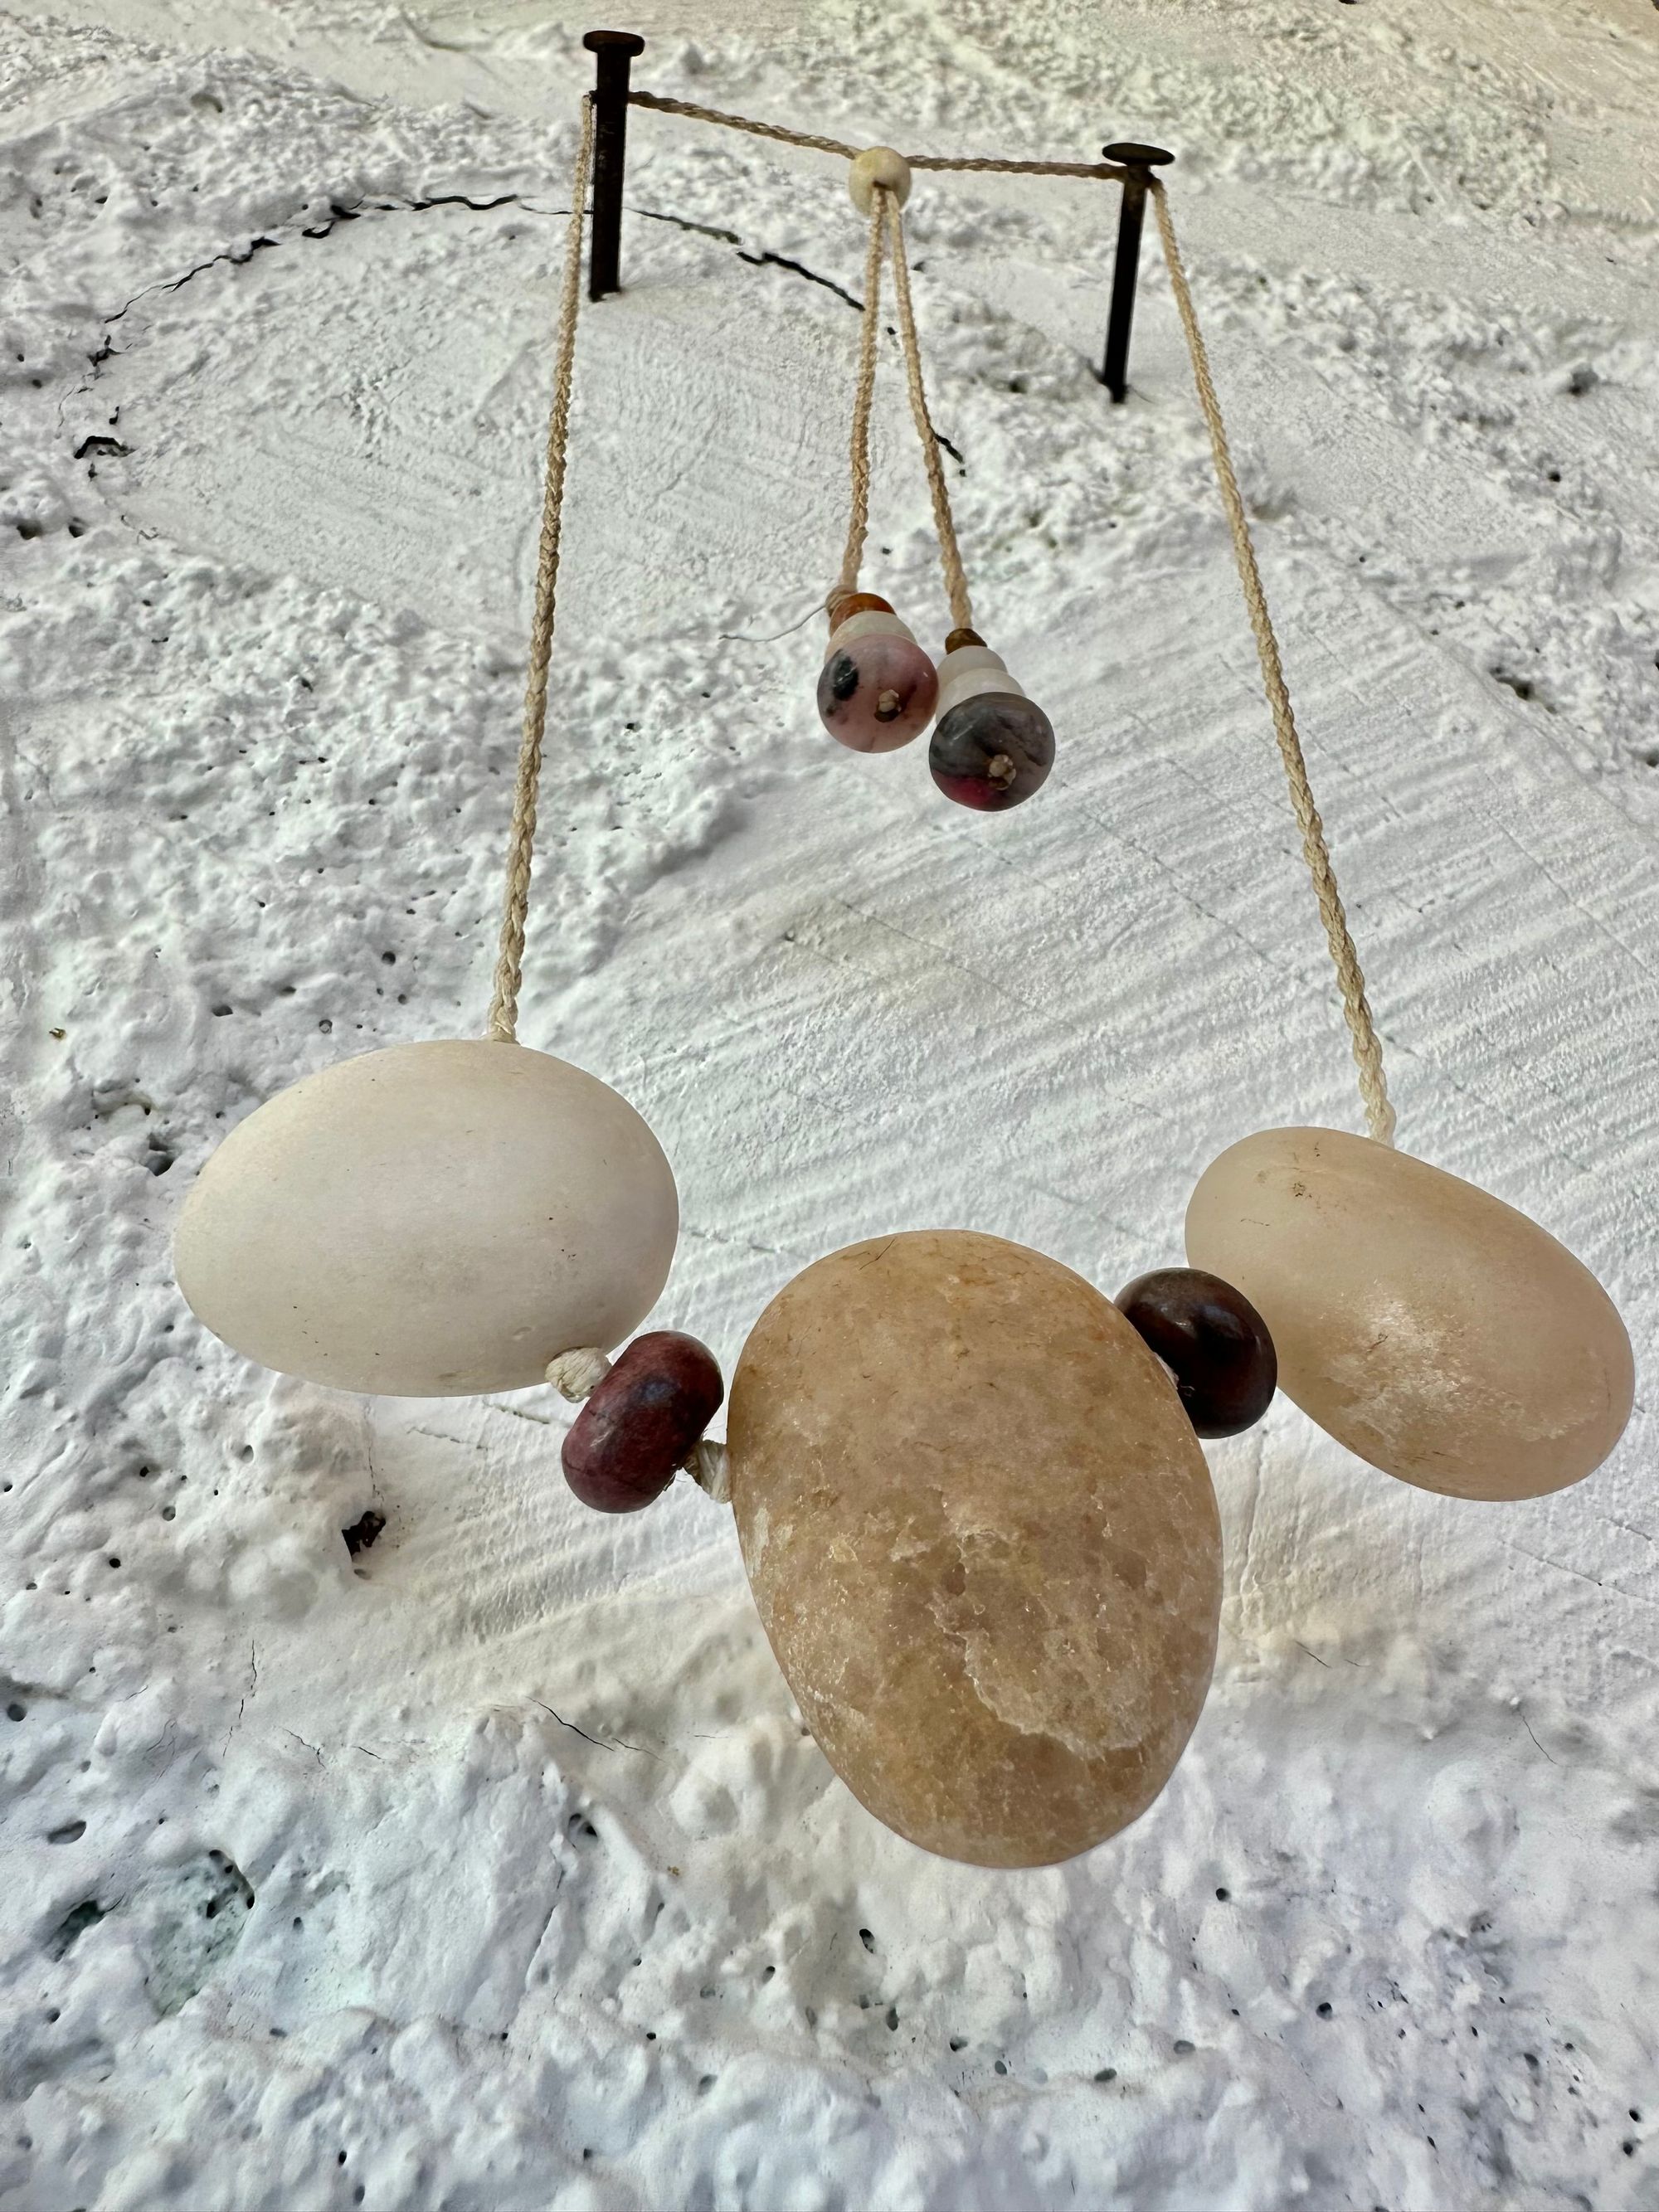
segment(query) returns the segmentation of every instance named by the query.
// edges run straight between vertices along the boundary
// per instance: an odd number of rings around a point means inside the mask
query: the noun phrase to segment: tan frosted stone
[[[1319,1128],[1280,1128],[1253,1134],[1219,1155],[1198,1182],[1186,1216],[1188,1260],[1235,1284],[1264,1316],[1277,1349],[1279,1386],[1320,1425],[1367,1462],[1427,1490],[1476,1499],[1520,1499],[1559,1490],[1595,1469],[1617,1443],[1632,1407],[1633,1370],[1629,1340],[1618,1313],[1589,1271],[1534,1221],[1472,1184],[1367,1138]]]
[[[1165,1372],[1122,1315],[1091,1285],[1053,1260],[1000,1239],[963,1231],[921,1231],[868,1240],[817,1261],[777,1295],[751,1331],[732,1382],[726,1437],[732,1500],[754,1597],[775,1652],[817,1743],[850,1789],[879,1820],[928,1850],[985,1866],[1018,1867],[1059,1862],[1112,1836],[1142,1812],[1164,1786],[1199,1716],[1213,1662],[1221,1593],[1218,1516],[1204,1457]]]
[[[678,1207],[672,1170],[649,1127],[623,1098],[594,1077],[550,1055],[507,1042],[440,1040],[377,1050],[331,1066],[276,1095],[232,1131],[204,1167],[179,1220],[174,1255],[178,1283],[196,1315],[227,1343],[266,1366],[340,1389],[420,1396],[508,1390],[538,1383],[554,1356],[589,1345],[607,1351],[635,1328],[660,1295],[676,1245]]]

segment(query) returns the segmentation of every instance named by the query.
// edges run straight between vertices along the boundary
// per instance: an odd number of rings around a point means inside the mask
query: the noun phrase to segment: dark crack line
[[[738,258],[751,266],[779,266],[830,291],[862,315],[865,302],[836,282],[823,276],[798,261],[766,249],[754,254],[742,250],[739,234],[721,228],[701,223],[670,213],[635,208],[628,210],[648,219],[659,221],[738,246]],[[965,462],[960,451],[934,428],[934,440],[965,470]],[[897,336],[893,325],[884,325],[889,337]]]
[[[117,351],[106,332],[143,301],[155,295],[173,295],[199,275],[221,265],[243,266],[259,252],[301,238],[316,240],[328,238],[339,226],[376,214],[416,213],[443,206],[460,206],[478,213],[511,205],[535,216],[568,216],[568,209],[536,206],[514,191],[482,199],[460,193],[434,195],[419,199],[373,198],[349,204],[331,201],[327,220],[292,229],[258,234],[240,250],[228,250],[192,266],[176,279],[162,280],[143,289],[117,310],[103,318],[106,335],[98,351],[88,356],[94,374]],[[629,212],[734,246],[741,260],[754,267],[779,266],[830,292],[861,315],[865,302],[836,283],[794,259],[766,249],[753,253],[742,249],[739,234],[664,211],[632,208]],[[965,473],[966,463],[959,449],[934,427],[934,439]],[[884,326],[889,337],[897,335],[891,325]]]
[[[543,1701],[532,1698],[531,1702],[550,1715],[561,1725],[598,1747],[613,1749],[618,1747],[616,1744],[592,1735],[576,1724],[569,1722]]]
[[[175,293],[196,276],[223,263],[236,266],[245,265],[258,252],[283,242],[281,234],[274,237],[264,234],[255,237],[243,252],[227,251],[191,268],[176,280],[162,280],[141,290],[115,313],[102,318],[106,327],[122,319],[133,307],[155,293]],[[94,368],[113,349],[106,346],[102,355],[93,357]]]
[[[533,1414],[520,1408],[486,1401],[486,1409],[549,1428],[557,1427],[561,1425],[544,1417]]]
[[[765,249],[757,254],[743,252],[740,247],[738,258],[753,266],[775,265],[788,270],[830,291],[862,315],[865,303],[836,283],[813,271],[798,261]]]
[[[257,1651],[252,1638],[250,1644],[250,1680],[240,1698],[236,1716],[227,1733],[221,1753],[222,1759],[227,1755],[231,1740],[243,1718],[248,1697],[257,1688],[258,1680]]]
[[[530,1986],[529,1977],[558,1907],[559,1896],[566,1876],[566,1869],[562,1864],[556,1864],[556,1880],[551,1898],[543,1922],[530,1948],[524,1972],[523,1986],[527,1994]]]
[[[136,306],[155,293],[173,294],[198,276],[218,265],[243,266],[261,251],[292,241],[296,236],[320,240],[341,225],[369,215],[421,212],[437,206],[460,205],[477,213],[514,204],[532,215],[553,216],[568,214],[568,210],[535,207],[516,193],[507,193],[483,200],[457,193],[430,196],[421,199],[373,198],[349,204],[331,201],[327,220],[293,229],[256,234],[243,250],[227,250],[185,271],[178,279],[162,280],[139,291],[119,309],[102,319],[106,327],[121,319]],[[94,357],[94,367],[108,354]]]
[[[690,232],[708,236],[735,246],[742,244],[739,234],[715,226],[702,223],[665,212],[630,207],[627,211],[647,219],[665,222]]]
[[[1517,1708],[1525,1728],[1535,1747],[1551,1765],[1559,1765],[1548,1753],[1539,1741],[1523,1709]],[[1659,4],[1659,0],[1656,0],[1656,4]]]

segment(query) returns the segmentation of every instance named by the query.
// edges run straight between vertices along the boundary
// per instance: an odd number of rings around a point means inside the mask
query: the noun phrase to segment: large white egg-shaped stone
[[[550,1358],[580,1346],[608,1350],[635,1329],[660,1295],[678,1234],[677,1191],[666,1157],[640,1114],[605,1083],[553,1056],[501,1041],[434,1041],[379,1049],[326,1069],[276,1096],[233,1130],[204,1168],[177,1226],[174,1256],[178,1282],[195,1314],[226,1343],[268,1367],[339,1389],[426,1397],[504,1391],[540,1383]]]
[[[1325,1430],[1370,1464],[1431,1492],[1484,1500],[1526,1498],[1559,1490],[1594,1470],[1618,1442],[1632,1407],[1634,1374],[1629,1339],[1614,1306],[1583,1265],[1530,1218],[1465,1181],[1368,1138],[1317,1127],[1261,1131],[1231,1146],[1204,1171],[1187,1209],[1188,1261],[1234,1283],[1261,1313],[1274,1340],[1280,1388]]]

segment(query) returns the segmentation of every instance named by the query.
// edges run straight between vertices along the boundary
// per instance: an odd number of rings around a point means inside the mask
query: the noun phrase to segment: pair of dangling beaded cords
[[[1123,179],[1116,166],[911,156],[894,173],[889,149],[867,149],[635,90],[629,102],[866,163],[871,218],[854,421],[853,518],[840,580],[825,603],[834,633],[865,615],[896,621],[884,604],[853,606],[868,521],[868,422],[873,387],[879,272],[884,237],[890,249],[912,411],[923,447],[953,623],[946,647],[944,726],[951,720],[951,658],[968,652],[966,698],[982,696],[996,657],[977,639],[923,386],[896,191],[902,168]],[[1393,1144],[1395,1121],[1364,981],[1306,768],[1212,374],[1162,180],[1148,180],[1175,301],[1187,344],[1290,797],[1337,976],[1370,1137]],[[504,909],[487,1030],[489,1040],[514,1042],[516,1032],[555,619],[586,206],[592,161],[594,112],[592,95],[585,95],[570,199],[521,741],[508,847]],[[662,1436],[660,1480],[630,1503],[646,1504],[684,1468],[717,1501],[729,1498],[724,1446],[701,1433],[723,1395],[717,1367],[702,1346],[673,1332],[654,1332],[654,1344],[679,1372],[683,1435]],[[650,1335],[635,1340],[614,1364],[599,1347],[567,1352],[549,1364],[546,1380],[571,1402],[587,1400],[605,1382],[621,1413],[633,1368],[663,1364]],[[571,1446],[599,1408],[589,1404],[565,1440],[568,1475]],[[1004,672],[1005,698],[1024,697]]]
[[[854,157],[849,182],[854,203],[868,211],[870,223],[851,452],[853,496],[842,572],[826,602],[831,632],[817,690],[818,712],[829,732],[854,751],[886,752],[907,743],[937,719],[928,757],[933,781],[948,798],[981,811],[1002,811],[1031,795],[1047,778],[1055,754],[1053,727],[974,627],[971,605],[936,434],[927,407],[906,256],[902,210],[911,186],[911,165],[890,148],[872,148]],[[922,449],[952,626],[938,669],[885,599],[858,589],[867,533],[871,472],[870,439],[884,249],[890,256],[910,410]]]

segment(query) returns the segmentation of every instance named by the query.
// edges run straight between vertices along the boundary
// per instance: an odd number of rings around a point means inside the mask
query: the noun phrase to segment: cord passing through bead
[[[729,1465],[726,1444],[717,1440],[701,1438],[684,1464],[684,1472],[717,1504],[730,1504]]]
[[[908,198],[913,181],[910,164],[892,148],[875,146],[860,152],[850,165],[848,184],[853,202],[861,214],[870,214],[873,188],[878,185],[892,193],[902,207]]]
[[[606,1353],[596,1347],[586,1347],[562,1353],[549,1363],[544,1379],[567,1400],[575,1403],[586,1399],[611,1370],[611,1363]]]

